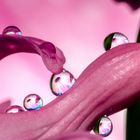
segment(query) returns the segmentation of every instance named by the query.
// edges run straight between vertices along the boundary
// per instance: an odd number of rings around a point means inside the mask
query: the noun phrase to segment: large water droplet
[[[50,84],[52,92],[57,96],[60,96],[61,95],[72,87],[75,82],[75,78],[74,77],[69,71],[64,70],[59,74],[53,74],[51,78]]]
[[[104,116],[100,118],[97,122],[94,129],[95,133],[96,133],[104,137],[108,136],[112,131],[113,127],[113,125],[111,121],[107,116]]]
[[[23,104],[26,110],[35,110],[40,109],[43,105],[43,101],[39,95],[35,94],[31,94],[27,95],[24,99]]]
[[[122,44],[129,43],[129,41],[127,37],[123,34],[118,32],[114,32],[116,33],[112,33],[107,36],[104,41],[104,47],[106,51],[112,48]]]
[[[14,26],[9,26],[5,28],[2,33],[4,35],[16,35],[21,36],[22,34],[22,33],[18,27]]]
[[[23,112],[24,110],[21,106],[15,105],[11,106],[6,110],[6,113],[14,113]]]

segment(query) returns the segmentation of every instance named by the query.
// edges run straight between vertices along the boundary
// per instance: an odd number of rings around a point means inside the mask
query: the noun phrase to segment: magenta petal
[[[22,36],[23,37],[13,36],[0,36],[0,59],[1,59],[11,54],[17,53],[20,52],[35,53],[39,54],[42,58],[43,61],[48,70],[49,70],[53,73],[59,73],[63,70],[63,66],[65,62],[65,57],[63,53],[60,49],[56,47],[50,42],[45,42],[39,39],[34,38],[30,37],[26,37]]]
[[[125,108],[137,101],[140,100],[140,75],[139,77],[140,69],[140,44],[136,43],[128,43],[130,44],[125,44],[112,49],[106,53],[105,53],[100,57],[88,66],[85,70],[80,76],[75,83],[72,88],[60,97],[55,100],[46,106],[48,116],[46,117],[50,120],[49,122],[51,127],[46,133],[43,137],[51,136],[62,133],[66,132],[70,132],[78,129],[83,130],[88,130],[92,128],[94,123],[96,122],[97,118],[105,114],[108,115],[112,114]],[[45,111],[45,107],[43,110]]]
[[[45,42],[43,43],[39,46],[39,47],[41,51],[43,54],[48,56],[48,57],[53,59],[54,58],[55,60],[56,49],[54,45],[50,42]]]
[[[60,49],[56,48],[53,44],[49,42],[44,42],[46,43],[41,44],[38,49],[40,49],[39,52],[41,56],[44,63],[48,69],[49,70],[53,73],[58,73],[62,72],[64,63],[65,63],[65,58],[63,53]]]
[[[62,51],[57,47],[56,47],[50,42],[45,42],[42,40],[31,37],[26,37],[28,41],[29,40],[32,41],[35,45],[35,47],[33,46],[36,51],[40,54],[44,63],[48,70],[49,70],[53,73],[60,73],[63,69],[63,65],[64,65],[66,60],[64,55]]]
[[[39,110],[30,112],[26,112],[15,114],[0,114],[0,121],[1,122],[0,129],[0,139],[13,140],[10,138],[17,138],[15,139],[25,138],[29,137],[29,140],[37,138],[41,140],[48,139],[54,136],[58,136],[61,134],[68,132],[72,132],[76,130],[90,130],[93,126],[97,119],[99,117],[105,114],[108,115],[112,114],[125,108],[137,101],[140,100],[140,75],[139,77],[140,69],[140,43],[130,43],[128,44],[124,44],[112,49],[105,53],[87,67],[80,76],[75,83],[72,88],[61,96]]]

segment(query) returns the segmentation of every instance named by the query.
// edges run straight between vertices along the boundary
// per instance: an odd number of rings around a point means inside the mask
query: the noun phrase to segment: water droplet
[[[95,133],[96,133],[104,137],[108,136],[112,131],[113,127],[113,125],[111,121],[107,116],[104,116],[100,118],[97,122],[94,129]]]
[[[27,95],[24,99],[23,104],[26,110],[35,110],[40,109],[43,105],[43,101],[39,95],[35,94],[31,94]]]
[[[25,110],[23,108],[17,105],[12,105],[14,106],[10,106],[6,111],[6,113],[14,113],[23,112]]]
[[[61,73],[57,74],[53,74],[51,78],[50,84],[52,92],[57,96],[60,96],[61,95],[72,87],[75,82],[75,78],[74,77],[69,71],[63,70]]]
[[[4,35],[17,35],[21,36],[22,34],[22,33],[18,27],[14,26],[9,26],[5,28],[2,33]]]
[[[129,43],[129,41],[127,37],[123,34],[118,32],[114,32],[116,33],[112,33],[107,36],[104,41],[104,47],[106,51],[111,49],[112,48],[122,44]]]

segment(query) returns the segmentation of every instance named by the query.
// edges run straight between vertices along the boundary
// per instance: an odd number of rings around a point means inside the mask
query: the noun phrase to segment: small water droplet
[[[23,112],[24,110],[21,106],[15,105],[11,106],[6,110],[6,113],[14,113]]]
[[[14,26],[9,26],[5,28],[2,33],[4,35],[16,35],[21,36],[22,34],[22,33],[18,27]]]
[[[94,129],[95,133],[96,133],[104,137],[108,136],[109,134],[110,136],[110,132],[111,133],[113,129],[113,125],[111,121],[107,116],[104,116],[100,118],[97,122]]]
[[[72,87],[75,82],[75,79],[73,75],[69,72],[65,70],[64,69],[61,73],[57,74],[53,74],[50,81],[50,86],[52,91],[56,96],[60,96],[61,95]]]
[[[26,110],[35,110],[40,109],[43,105],[43,101],[39,95],[35,94],[31,94],[27,95],[24,99],[23,104]]]
[[[110,34],[105,38],[104,43],[104,47],[106,51],[109,50],[110,50],[110,49],[122,44],[129,43],[129,41],[127,37],[123,34],[118,32],[115,32]]]

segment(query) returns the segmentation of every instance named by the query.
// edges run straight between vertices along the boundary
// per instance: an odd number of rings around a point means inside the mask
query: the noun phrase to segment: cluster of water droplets
[[[61,73],[57,74],[53,74],[50,80],[50,87],[52,91],[52,92],[54,95],[59,96],[63,94],[71,88],[75,82],[75,79],[73,75],[69,72],[65,70],[64,69]],[[30,94],[26,96],[23,101],[23,105],[24,107],[27,111],[36,110],[40,109],[43,105],[43,101],[42,99],[39,95],[35,94]],[[15,113],[24,111],[24,109],[22,107],[15,105],[10,107],[5,111],[8,113]]]
[[[50,87],[53,94],[57,96],[61,96],[62,95],[72,87],[76,80],[72,74],[68,71],[67,70],[63,70],[61,73],[57,74],[52,74],[52,76],[50,80]],[[26,110],[29,111],[36,110],[40,109],[43,105],[43,101],[41,97],[39,95],[35,94],[30,94],[26,96],[23,101],[23,105],[25,109],[25,110],[22,107],[17,105],[13,105],[6,109],[8,110],[4,111],[7,113],[16,113],[25,111]],[[94,129],[95,133],[96,133],[104,137],[108,136],[112,131],[113,127],[111,120],[106,116],[103,116],[98,120]],[[111,48],[124,43],[128,43],[128,40],[126,36],[120,33],[116,32],[117,33],[113,33],[107,36],[104,41],[104,46],[106,50],[109,50]],[[3,30],[2,35],[18,36],[22,36],[22,33],[18,27],[14,26],[8,26]]]
[[[54,95],[59,96],[61,95],[71,88],[75,81],[75,79],[73,75],[69,72],[65,70],[64,69],[61,73],[57,74],[52,74],[52,76],[50,80],[50,86],[51,90]],[[23,105],[25,109],[29,111],[34,110],[36,110],[42,107],[43,105],[43,101],[39,95],[35,94],[30,94],[26,96],[23,101]],[[3,36],[20,36],[18,37],[22,36],[22,32],[21,31],[18,27],[14,26],[9,26],[5,28],[2,33]],[[24,110],[21,106],[15,105],[11,106],[5,111],[8,113],[16,113],[24,111]],[[50,49],[50,47],[48,46],[49,47],[48,49]],[[45,46],[40,46],[43,47]],[[49,51],[51,50],[47,50]]]

